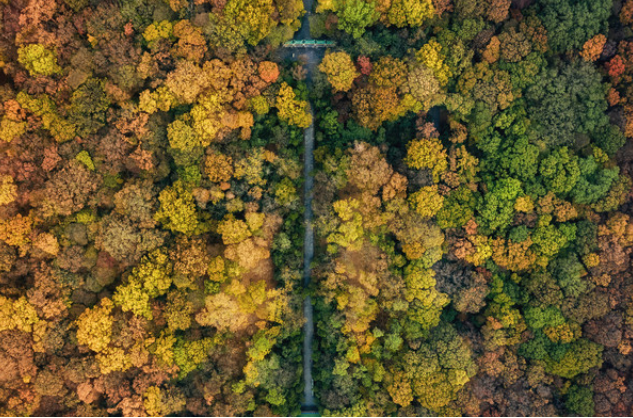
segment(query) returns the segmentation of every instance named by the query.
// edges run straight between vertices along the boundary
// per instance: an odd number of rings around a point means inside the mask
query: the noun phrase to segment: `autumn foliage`
[[[272,53],[272,46],[291,38],[304,11],[301,2],[215,2],[212,9],[208,2],[153,1],[101,2],[57,1],[0,2],[2,17],[0,109],[0,291],[0,414],[20,416],[167,416],[295,415],[299,411],[301,326],[299,283],[301,279],[301,223],[288,215],[298,209],[301,171],[298,137],[311,120],[307,101],[297,98],[302,87]],[[261,51],[246,51],[258,43]]]
[[[633,416],[632,364],[633,348],[633,179],[633,0],[320,0],[307,12],[301,0],[3,0],[0,9],[0,416],[299,416],[303,399],[304,302],[311,300],[314,310],[314,395],[321,416]],[[334,41],[325,49],[282,48],[308,22],[312,39]],[[314,260],[307,264],[303,253],[314,237]]]
[[[372,6],[321,0],[318,9],[321,32],[339,41],[339,50],[355,62],[358,72],[349,88],[341,89],[324,65],[315,94],[319,140],[315,214],[321,254],[316,267],[318,357],[316,391],[325,414],[348,416],[434,415],[503,416],[630,416],[633,394],[623,381],[630,372],[631,339],[630,300],[630,230],[631,152],[633,109],[630,105],[633,48],[629,38],[633,3],[604,1],[492,1],[374,2]]]

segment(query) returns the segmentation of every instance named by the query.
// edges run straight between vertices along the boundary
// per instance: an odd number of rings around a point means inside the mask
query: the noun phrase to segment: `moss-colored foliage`
[[[565,405],[568,410],[578,416],[595,416],[595,407],[593,399],[593,392],[590,388],[583,386],[577,386],[573,385],[568,391],[566,395]]]
[[[218,231],[222,236],[224,244],[238,244],[251,236],[251,231],[246,222],[235,219],[233,216],[229,215],[218,225]]]
[[[106,111],[110,105],[110,101],[105,92],[105,81],[100,79],[90,78],[75,91],[71,99],[70,120],[77,126],[77,134],[83,137],[96,133],[101,127],[105,126],[105,117]]]
[[[182,233],[186,235],[191,235],[199,228],[199,222],[194,201],[193,195],[181,181],[178,181],[171,186],[163,190],[158,197],[160,204],[159,209],[154,216],[154,219],[162,224],[171,231]]]
[[[585,373],[594,367],[598,367],[602,365],[602,346],[585,339],[581,339],[571,344],[561,359],[555,360],[550,357],[545,358],[546,370],[550,373],[570,379],[581,373]]]
[[[194,130],[188,125],[182,121],[178,120],[169,125],[167,130],[170,147],[180,151],[189,151],[196,147],[201,145]]]
[[[57,55],[54,49],[48,48],[44,45],[40,44],[29,44],[23,46],[18,49],[18,62],[26,68],[32,76],[40,76],[38,75],[49,76],[55,74],[61,73],[61,69],[57,62]]]
[[[173,26],[171,22],[167,20],[164,20],[159,22],[155,22],[150,25],[146,27],[143,33],[143,38],[149,43],[150,43],[159,39],[168,39],[172,36],[173,30]]]
[[[434,76],[437,78],[441,85],[446,85],[452,75],[449,67],[444,62],[444,57],[442,53],[442,46],[434,40],[431,40],[422,47],[415,55],[417,60],[433,71]]]
[[[0,121],[0,139],[8,143],[20,136],[26,132],[26,123],[19,121],[14,121],[6,117],[2,117]]]
[[[572,48],[579,48],[593,36],[606,30],[611,4],[610,0],[589,1],[585,0],[578,1],[562,0],[542,0],[537,3],[539,14],[548,33],[548,43],[555,52],[563,52]]]
[[[236,0],[228,0],[224,9],[224,13],[235,30],[240,34],[244,41],[252,45],[255,45],[268,35],[273,24],[271,15],[274,9],[273,1],[269,0],[258,0],[254,1]]]
[[[182,393],[178,392],[169,393],[155,386],[150,386],[143,394],[143,405],[147,414],[150,416],[168,416],[183,411],[186,404],[186,399]]]
[[[456,398],[458,391],[475,375],[477,368],[472,358],[472,354],[463,338],[459,336],[451,326],[444,324],[433,330],[428,341],[415,351],[408,352],[399,362],[402,368],[402,372],[394,374],[394,383],[387,388],[393,400],[402,406],[407,406],[414,400],[418,401],[421,405],[433,411],[439,411],[451,401]]]
[[[507,227],[510,223],[514,214],[514,205],[517,199],[522,193],[521,182],[515,179],[510,178],[499,180],[490,191],[481,198],[477,208],[478,210],[478,219],[483,227],[491,231]]]
[[[197,368],[208,359],[210,352],[217,343],[214,339],[206,338],[200,339],[191,341],[182,339],[177,340],[173,350],[174,354],[174,363],[180,368],[178,376],[182,379]]]
[[[57,142],[65,142],[74,138],[77,130],[74,123],[65,118],[61,117],[55,104],[49,96],[45,95],[38,97],[32,96],[22,91],[17,95],[16,99],[20,106],[40,117],[42,122],[42,127],[50,132]],[[11,123],[12,128],[15,129],[15,126]]]
[[[444,197],[439,194],[438,191],[437,186],[426,186],[415,193],[411,195],[409,199],[412,208],[424,218],[430,218],[434,216],[442,209],[444,202]]]
[[[348,54],[344,52],[327,52],[319,66],[319,70],[328,76],[328,80],[332,86],[337,91],[348,91],[352,86],[353,80],[361,74],[356,69],[353,62]]]
[[[398,27],[408,26],[415,27],[422,26],[424,22],[433,16],[435,9],[432,1],[428,0],[395,0],[392,3],[387,16],[389,23],[390,23]]]
[[[302,128],[307,128],[312,122],[312,116],[309,112],[309,104],[307,101],[298,99],[292,87],[284,82],[279,91],[276,101],[276,106],[279,112],[279,118],[289,124]]]
[[[450,194],[445,198],[442,206],[436,214],[438,225],[443,228],[452,228],[464,226],[473,216],[476,203],[476,198],[474,193],[466,187],[461,187]]]
[[[79,152],[75,157],[76,160],[80,162],[87,168],[91,171],[94,171],[95,169],[94,163],[88,152],[84,150],[84,151]]]
[[[373,25],[378,19],[380,15],[376,10],[376,6],[374,2],[368,2],[361,0],[352,0],[350,1],[335,1],[338,20],[338,28],[350,34],[355,38],[360,38],[364,33],[367,27]]]
[[[407,145],[407,156],[405,161],[409,167],[416,169],[429,169],[435,182],[439,181],[440,175],[444,173],[448,167],[447,157],[445,149],[439,139],[431,138],[430,139],[414,140]]]
[[[151,309],[151,298],[148,292],[144,290],[142,285],[138,280],[133,279],[132,278],[128,284],[119,286],[113,296],[112,301],[125,312],[131,312],[136,315],[143,317],[149,320],[153,319],[153,315]]]

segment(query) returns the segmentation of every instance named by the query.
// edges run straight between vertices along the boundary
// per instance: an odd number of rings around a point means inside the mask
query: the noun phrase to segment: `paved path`
[[[311,278],[311,265],[314,254],[314,239],[312,202],[313,196],[313,183],[314,181],[312,173],[314,166],[314,159],[313,155],[314,147],[314,122],[304,131],[304,174],[305,178],[304,189],[304,223],[305,227],[304,244],[304,262],[303,287],[307,290],[310,284]],[[308,294],[305,299],[303,308],[306,321],[304,325],[303,358],[304,398],[302,407],[305,409],[314,409],[316,405],[313,388],[313,377],[312,373],[313,363],[313,347],[314,331],[313,308],[311,298]],[[311,109],[312,116],[314,121],[314,116]]]
[[[311,105],[310,110],[313,122],[304,132],[304,209],[304,225],[305,229],[304,242],[304,261],[303,284],[304,290],[308,290],[311,280],[311,265],[314,255],[314,239],[312,202],[314,181],[312,172],[314,168],[314,116]],[[302,405],[302,411],[317,411],[316,402],[314,394],[313,365],[314,322],[313,313],[313,304],[309,294],[304,300],[303,310],[306,321],[304,325],[303,358],[304,397]],[[306,48],[288,48],[293,50],[291,57],[295,58],[299,52],[307,59],[307,84],[311,85],[312,77],[317,65],[319,54],[314,49]],[[303,0],[305,9],[308,13],[304,16],[301,28],[295,35],[294,40],[311,40],[308,16],[313,10],[314,0]]]

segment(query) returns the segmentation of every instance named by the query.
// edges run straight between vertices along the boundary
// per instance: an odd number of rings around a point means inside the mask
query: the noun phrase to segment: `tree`
[[[282,84],[276,99],[276,106],[279,111],[279,115],[280,119],[291,125],[294,125],[301,128],[307,128],[312,122],[312,116],[309,112],[309,103],[304,100],[297,99],[294,90],[285,82]]]
[[[422,26],[425,21],[433,17],[435,11],[432,0],[393,0],[386,16],[389,23],[398,27],[399,28],[406,26],[417,27]]]
[[[518,229],[513,229],[510,233],[513,239],[506,241],[500,238],[496,239],[492,241],[493,261],[499,266],[511,271],[519,272],[527,270],[532,267],[536,260],[536,255],[530,249],[532,242],[529,237],[517,239],[513,233]]]
[[[543,178],[544,183],[547,189],[557,194],[565,194],[572,190],[580,178],[580,171],[577,157],[571,154],[567,147],[563,147],[554,151],[549,155],[542,159],[540,165],[540,173]]]
[[[486,61],[477,63],[471,67],[467,67],[463,72],[458,81],[458,91],[466,98],[479,102],[480,112],[484,115],[486,110],[493,115],[499,110],[508,109],[516,97],[510,74],[493,66],[492,67]],[[448,103],[449,106],[453,107],[452,103]],[[468,104],[469,107],[475,104]]]
[[[21,107],[35,114],[41,118],[43,128],[49,131],[58,142],[64,142],[75,138],[76,132],[76,126],[68,120],[61,117],[55,104],[48,95],[44,95],[37,97],[31,96],[21,90],[15,98]],[[3,117],[1,127],[9,129],[2,137],[5,141],[10,142],[15,136],[24,133],[26,125],[22,122],[14,122]],[[72,120],[72,116],[68,119]]]
[[[270,83],[274,83],[278,78],[280,74],[279,68],[277,64],[273,62],[269,61],[261,61],[258,66],[258,72],[260,76],[265,82]]]
[[[34,306],[23,296],[14,300],[0,296],[0,317],[2,320],[0,327],[0,331],[12,330],[15,329],[27,333],[33,332],[35,326],[41,321]]]
[[[443,229],[450,228],[456,228],[464,226],[473,217],[476,204],[476,197],[472,191],[465,187],[460,187],[460,188],[450,193],[444,200],[444,202],[436,217],[438,225]]]
[[[95,192],[100,184],[99,178],[82,164],[74,159],[65,163],[62,168],[54,173],[46,183],[41,198],[37,201],[37,205],[42,216],[46,217],[63,216],[68,216],[83,209],[89,201],[91,194]]]
[[[168,256],[160,250],[156,250],[143,258],[137,267],[134,268],[132,277],[138,280],[142,285],[144,290],[153,298],[163,295],[168,291],[172,283],[172,279],[171,275],[173,266]]]
[[[588,62],[582,61],[569,64],[558,63],[552,68],[542,70],[536,83],[527,89],[526,96],[529,105],[528,110],[530,116],[533,121],[538,121],[540,134],[546,145],[552,146],[573,144],[577,137],[577,133],[593,136],[610,123],[605,113],[607,108],[606,97],[607,86],[602,83],[602,77]]]
[[[173,55],[176,57],[180,57],[195,62],[199,62],[204,56],[207,49],[206,38],[203,36],[202,29],[194,25],[188,20],[182,20],[173,25],[173,34],[178,40],[173,49]]]
[[[593,397],[593,391],[587,387],[573,385],[568,391],[566,396],[565,405],[568,410],[574,414],[580,416],[595,416],[595,411]]]
[[[368,80],[373,84],[379,87],[399,87],[404,84],[407,76],[406,65],[403,61],[389,56],[384,56],[379,58],[379,59],[373,67]]]
[[[417,61],[433,71],[433,74],[442,86],[445,86],[448,82],[452,75],[451,71],[447,64],[445,64],[443,54],[441,53],[442,47],[436,40],[432,39],[423,46],[420,50],[416,52],[415,57]]]
[[[328,50],[319,66],[319,70],[326,74],[330,83],[335,90],[336,91],[347,91],[351,89],[354,79],[358,77],[360,74],[357,70],[350,56],[345,52],[329,52]],[[357,0],[362,3],[362,0]]]
[[[609,191],[612,185],[618,178],[619,168],[615,167],[611,169],[601,169],[593,156],[578,161],[581,174],[580,178],[571,192],[574,202],[581,204],[589,204],[594,203],[603,198]]]
[[[127,219],[113,214],[104,217],[99,223],[99,233],[95,240],[95,246],[99,249],[107,252],[110,256],[119,261],[124,261],[132,262],[136,261],[140,258],[142,251],[141,243],[142,239],[140,231]]]
[[[159,39],[169,39],[173,34],[173,25],[169,20],[165,20],[158,22],[154,22],[145,28],[143,33],[143,37],[151,46],[151,43]]]
[[[495,23],[500,23],[506,20],[511,4],[511,0],[490,0],[488,4],[487,17],[489,20]]]
[[[230,121],[229,116],[225,108],[222,96],[214,91],[201,96],[192,108],[191,113],[192,125],[199,140],[203,146],[207,146],[211,143],[217,140],[222,129],[227,127],[225,123]],[[240,126],[249,127],[252,125],[252,114],[246,113],[251,117],[246,120],[239,118],[231,118],[238,123],[230,128],[234,129]]]
[[[143,394],[143,403],[146,413],[150,416],[168,416],[183,411],[186,404],[186,399],[184,395],[178,391],[165,391],[156,386],[150,386]]]
[[[226,25],[236,28],[244,41],[252,45],[256,45],[270,33],[271,28],[275,26],[276,22],[272,18],[272,14],[274,10],[274,5],[272,0],[257,0],[253,1],[241,0],[228,0],[223,10],[224,15],[227,20]]]
[[[209,359],[210,352],[218,343],[218,339],[206,338],[202,338],[195,340],[187,340],[181,337],[179,337],[173,347],[173,355],[174,363],[178,366],[179,370],[178,376],[181,380]]]
[[[500,229],[504,229],[511,223],[514,213],[514,205],[516,200],[523,192],[520,181],[512,178],[498,180],[488,193],[484,194],[479,200],[477,207],[477,219],[478,223],[486,232],[490,233]]]
[[[105,126],[105,121],[106,111],[110,105],[110,101],[105,92],[105,80],[90,78],[78,89],[73,94],[71,99],[70,120],[77,126],[77,134],[83,137],[96,133],[101,127]]]
[[[414,397],[422,406],[433,411],[438,411],[456,398],[457,394],[476,372],[477,368],[472,358],[472,353],[466,342],[454,329],[451,325],[443,323],[432,331],[428,340],[415,351],[409,351],[398,361],[405,375],[400,377],[400,387],[406,382],[411,385]],[[394,389],[398,386],[392,386],[389,391],[392,397],[397,393]]]
[[[338,18],[338,28],[348,33],[358,40],[365,32],[366,28],[375,24],[380,16],[373,1],[369,2],[364,0],[335,0],[336,14]]]
[[[0,176],[0,205],[5,205],[11,203],[16,200],[17,194],[17,187],[14,183],[13,177],[9,175]]]
[[[16,121],[12,120],[5,116],[4,115],[0,121],[0,139],[8,143],[9,143],[26,132],[26,122]]]
[[[62,70],[57,63],[57,55],[55,51],[47,48],[41,44],[29,44],[20,47],[18,50],[18,62],[26,68],[32,76],[40,76],[38,75],[48,76],[61,73]]]
[[[387,183],[393,174],[393,170],[377,147],[369,146],[365,143],[357,142],[351,150],[351,160],[349,164],[349,168],[345,170],[349,183],[361,191],[365,191],[373,195],[378,194],[379,190]]]
[[[177,120],[168,125],[167,131],[169,142],[171,147],[176,150],[185,152],[190,151],[197,147],[201,147],[201,143],[192,127],[181,120]]]
[[[230,180],[233,175],[233,161],[231,157],[216,151],[212,151],[205,159],[205,172],[211,181],[216,182],[226,182]]]
[[[440,322],[440,316],[444,307],[449,304],[449,298],[444,294],[437,291],[434,278],[435,272],[432,270],[424,270],[419,261],[415,261],[405,269],[405,281],[407,285],[406,299],[409,303],[409,307],[407,311],[407,317],[412,321],[418,323],[421,329],[426,331],[435,328]]]
[[[423,109],[429,109],[439,101],[440,84],[430,69],[423,65],[418,65],[411,69],[407,78],[407,83],[412,96],[420,103]]]
[[[222,236],[223,241],[225,245],[237,244],[250,237],[252,233],[247,224],[243,221],[236,219],[231,215],[227,215],[224,220],[218,224],[218,231]]]
[[[478,313],[485,305],[485,299],[490,290],[484,274],[480,272],[471,270],[461,263],[451,263],[444,261],[440,261],[432,267],[436,272],[436,278],[437,282],[436,287],[438,291],[445,293],[450,297],[452,305],[458,312],[473,313]]]
[[[590,38],[599,33],[606,33],[608,27],[607,20],[610,14],[611,0],[582,0],[578,1],[562,0],[539,0],[536,4],[538,14],[547,30],[548,43],[555,53],[559,53],[579,48]]]
[[[531,237],[534,244],[533,250],[539,255],[541,255],[545,257],[544,263],[546,264],[548,260],[552,258],[571,241],[573,241],[575,236],[575,225],[561,224],[557,226],[549,224],[544,224],[538,226],[534,231]]]
[[[156,196],[157,191],[151,183],[146,181],[140,182],[134,182],[128,181],[121,190],[117,192],[114,196],[115,211],[119,214],[124,216],[135,222],[139,228],[153,228],[157,222],[152,218],[158,204]]]
[[[409,201],[412,207],[417,213],[421,215],[423,219],[428,219],[436,215],[441,210],[444,203],[444,197],[438,193],[438,188],[436,184],[431,186],[426,186],[409,196]]]
[[[448,169],[447,154],[440,140],[436,138],[427,138],[429,139],[416,140],[410,141],[407,145],[407,156],[405,160],[408,166],[414,169],[429,169],[432,175],[434,182],[439,182],[440,175]]]
[[[186,188],[182,181],[178,180],[171,186],[169,186],[160,192],[158,199],[160,203],[159,210],[154,214],[154,219],[162,224],[173,232],[179,232],[189,236],[193,234],[199,229],[199,223],[192,193]]]
[[[110,299],[103,298],[98,305],[90,309],[86,309],[78,318],[76,322],[77,326],[77,339],[78,343],[86,346],[97,353],[102,352],[109,346],[112,336],[112,328],[114,320],[111,314],[114,307],[114,305]]]
[[[592,367],[600,367],[603,361],[602,356],[603,347],[584,338],[580,339],[570,344],[569,348],[559,360],[555,360],[548,356],[545,360],[546,372],[569,379],[573,378],[579,374],[588,372]]]
[[[193,103],[200,93],[208,86],[209,80],[204,71],[197,65],[187,60],[180,60],[177,64],[175,70],[169,73],[165,82],[165,86],[171,91],[178,101],[188,104]]]
[[[236,300],[225,293],[220,293],[216,295],[207,296],[205,300],[205,308],[196,315],[196,321],[203,326],[212,326],[221,331],[239,332],[246,328],[249,324],[250,315],[246,314],[240,307]]]
[[[402,246],[402,250],[408,259],[413,260],[421,259],[425,263],[430,266],[440,259],[442,255],[442,245],[444,242],[444,236],[439,227],[431,223],[423,221],[420,215],[415,212],[410,212],[397,220],[390,226],[395,233]]]
[[[605,45],[607,41],[606,37],[602,34],[598,34],[593,37],[586,42],[585,43],[581,52],[579,53],[584,60],[592,62],[596,61],[602,53]]]
[[[187,298],[187,293],[181,290],[177,291],[170,291],[168,295],[168,303],[164,311],[164,315],[169,329],[172,333],[178,330],[186,330],[190,328],[192,320],[191,314],[193,313],[194,305]]]
[[[153,314],[151,308],[151,298],[148,292],[144,290],[141,282],[135,278],[129,280],[128,285],[122,285],[118,286],[111,300],[118,306],[120,306],[123,312],[132,312],[135,316],[143,317],[149,320],[153,320]]]
[[[139,102],[139,109],[150,114],[154,113],[159,110],[164,111],[169,111],[177,102],[176,96],[170,89],[165,86],[161,86],[151,93],[149,90],[143,90],[140,95]]]
[[[394,121],[399,117],[405,114],[408,110],[412,110],[407,105],[413,107],[416,105],[415,100],[411,100],[406,104],[399,96],[396,87],[381,88],[371,85],[366,88],[360,88],[352,91],[352,106],[355,118],[361,126],[368,128],[375,131],[386,121]]]
[[[520,62],[528,56],[532,50],[532,45],[525,33],[522,31],[518,31],[514,28],[509,28],[509,29],[501,33],[498,37],[500,45],[500,57],[507,62]]]

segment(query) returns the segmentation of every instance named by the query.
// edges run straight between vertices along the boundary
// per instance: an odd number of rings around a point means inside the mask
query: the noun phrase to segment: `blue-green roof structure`
[[[332,41],[322,40],[289,40],[282,45],[285,47],[324,47],[331,47],[336,45],[336,43]]]

